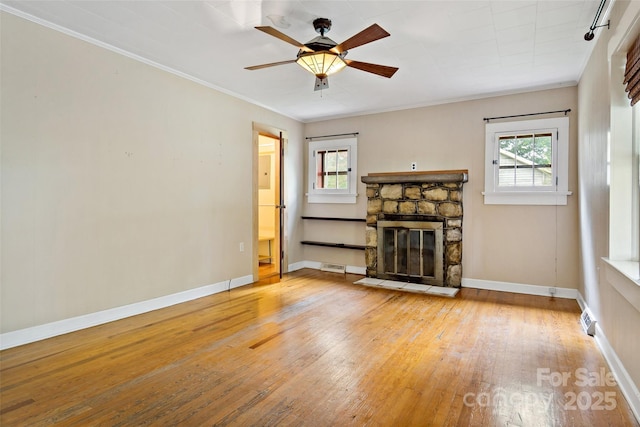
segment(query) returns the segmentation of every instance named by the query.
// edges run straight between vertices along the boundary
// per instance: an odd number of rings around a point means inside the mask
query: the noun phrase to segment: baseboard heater
[[[322,263],[320,269],[322,271],[338,273],[346,274],[346,266],[344,265],[326,263]]]
[[[586,308],[582,313],[580,317],[580,322],[583,329],[588,335],[593,336],[595,335],[595,331],[596,321],[593,316],[591,312]]]

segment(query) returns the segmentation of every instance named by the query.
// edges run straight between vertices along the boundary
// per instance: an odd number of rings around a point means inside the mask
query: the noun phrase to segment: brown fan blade
[[[347,66],[378,75],[389,78],[393,76],[398,69],[397,67],[393,67],[350,60],[348,59],[344,59]]]
[[[270,26],[259,26],[255,28],[288,43],[293,45],[306,52],[315,52],[303,44]]]
[[[265,64],[258,65],[247,67],[245,67],[245,69],[250,70],[256,70],[264,68],[292,63],[296,63],[296,60],[286,60],[288,61],[283,61]]]
[[[367,28],[336,46],[330,50],[339,54],[343,52],[362,45],[378,40],[385,37],[390,36],[390,34],[377,24],[374,24]]]

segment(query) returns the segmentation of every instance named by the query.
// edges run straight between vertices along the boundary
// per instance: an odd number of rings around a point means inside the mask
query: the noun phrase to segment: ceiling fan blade
[[[245,69],[250,70],[256,70],[270,67],[275,66],[287,64],[296,62],[296,60],[286,60],[288,61],[283,61],[277,62],[258,65],[247,67],[245,67]]]
[[[385,37],[390,36],[390,34],[377,24],[374,24],[363,30],[357,34],[339,44],[330,50],[339,54],[343,52],[362,45],[378,40]]]
[[[279,39],[295,46],[304,51],[309,52],[315,52],[303,44],[270,26],[257,26],[255,28],[270,35]]]
[[[347,66],[378,75],[389,78],[393,76],[398,69],[397,67],[393,67],[350,60],[348,59],[344,59]]]

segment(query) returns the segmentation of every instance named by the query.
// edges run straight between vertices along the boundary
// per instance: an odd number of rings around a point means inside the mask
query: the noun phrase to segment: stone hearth
[[[360,178],[367,186],[366,248],[365,253],[367,277],[400,280],[438,286],[460,288],[462,273],[462,221],[463,217],[462,194],[462,184],[468,181],[468,170],[453,170],[447,171],[403,172],[395,173],[372,173]],[[379,237],[378,228],[379,222],[386,224],[391,221],[395,224],[402,223],[413,224],[420,222],[442,224],[442,239],[441,250],[436,252],[435,265],[443,270],[437,274],[420,277],[405,275],[390,274],[380,269],[379,262]],[[407,228],[415,228],[408,225]]]

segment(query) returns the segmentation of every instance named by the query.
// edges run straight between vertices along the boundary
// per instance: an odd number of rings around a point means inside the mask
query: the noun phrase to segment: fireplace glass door
[[[442,248],[443,244],[442,237],[442,222],[411,221],[378,221],[378,274],[384,277],[416,282],[437,284],[441,282],[443,274],[442,267]]]

